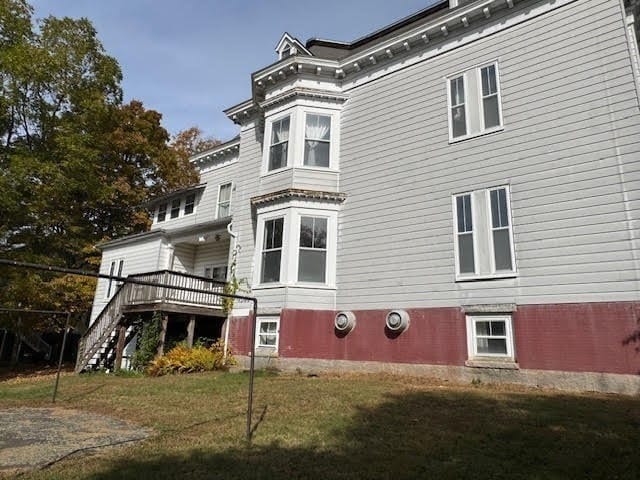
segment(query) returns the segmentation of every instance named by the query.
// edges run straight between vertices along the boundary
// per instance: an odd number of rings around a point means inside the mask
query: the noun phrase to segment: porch
[[[91,325],[80,341],[76,371],[81,371],[90,368],[106,367],[110,363],[120,364],[125,346],[132,341],[147,317],[154,312],[161,312],[163,316],[163,332],[168,328],[169,314],[189,317],[189,336],[192,340],[196,318],[204,318],[221,325],[225,318],[223,298],[220,294],[224,293],[225,283],[208,278],[169,270],[156,271],[132,275],[126,277],[134,280],[159,284],[157,285],[142,285],[126,282],[118,286],[116,292]]]

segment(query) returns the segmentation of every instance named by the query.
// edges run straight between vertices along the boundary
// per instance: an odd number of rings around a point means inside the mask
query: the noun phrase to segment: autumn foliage
[[[228,350],[225,358],[224,351],[224,344],[221,340],[208,347],[202,346],[195,346],[191,348],[181,345],[176,346],[164,355],[151,362],[145,373],[151,376],[160,376],[168,374],[183,373],[190,373],[217,370],[225,370],[230,366],[235,365],[235,360]]]

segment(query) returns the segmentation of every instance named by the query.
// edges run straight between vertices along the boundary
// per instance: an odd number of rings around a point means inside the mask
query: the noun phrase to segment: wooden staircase
[[[161,310],[169,305],[175,310],[180,308],[195,307],[222,312],[222,298],[218,293],[223,293],[225,283],[206,278],[173,271],[163,270],[163,271],[132,275],[128,278],[158,285],[143,285],[126,282],[118,287],[113,296],[80,340],[75,371],[79,373],[86,370],[111,367],[115,359],[115,349],[117,341],[117,328],[122,325],[127,327],[127,335],[125,344],[132,340],[140,326],[127,320],[126,313],[133,311],[148,311]],[[159,286],[160,285],[169,285],[182,288],[183,290]],[[201,292],[195,292],[183,289],[201,290]]]

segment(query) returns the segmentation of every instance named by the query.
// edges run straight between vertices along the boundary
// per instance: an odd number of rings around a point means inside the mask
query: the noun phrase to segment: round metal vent
[[[355,314],[350,311],[342,311],[337,314],[334,321],[334,325],[336,330],[342,333],[348,333],[355,328],[356,320]]]
[[[389,330],[393,332],[398,333],[402,332],[408,328],[410,319],[409,315],[406,311],[402,310],[392,310],[387,314],[386,319],[386,326]]]

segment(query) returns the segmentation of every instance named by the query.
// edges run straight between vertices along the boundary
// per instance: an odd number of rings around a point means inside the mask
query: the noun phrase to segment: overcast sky
[[[164,126],[172,133],[197,125],[208,135],[225,140],[237,134],[237,127],[224,116],[222,110],[249,98],[251,73],[277,60],[274,48],[285,30],[303,42],[312,37],[336,40],[351,41],[430,5],[433,0],[117,0],[31,0],[37,18],[55,16],[86,17],[92,21],[107,52],[118,60],[123,71],[125,100],[134,98],[143,101],[146,107],[162,112]]]

